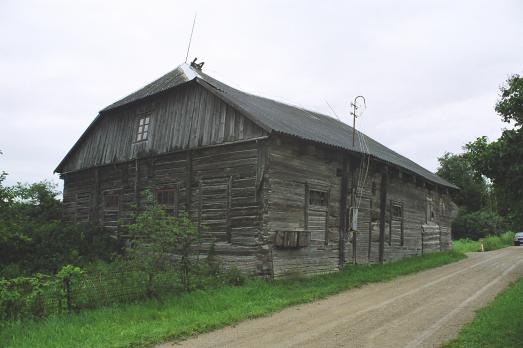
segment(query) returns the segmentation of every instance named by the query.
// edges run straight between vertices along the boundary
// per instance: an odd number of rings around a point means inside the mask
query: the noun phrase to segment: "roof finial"
[[[192,61],[190,65],[194,68],[200,71],[202,70],[203,66],[205,63],[206,62],[197,63],[197,57],[195,57],[193,61]]]

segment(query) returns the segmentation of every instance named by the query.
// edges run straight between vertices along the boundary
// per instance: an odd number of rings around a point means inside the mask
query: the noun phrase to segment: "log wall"
[[[337,271],[339,260],[339,196],[341,180],[337,175],[337,170],[340,166],[338,153],[310,144],[305,144],[290,138],[278,137],[268,144],[268,169],[265,175],[265,195],[266,207],[263,218],[266,235],[274,236],[276,232],[298,232],[309,231],[311,240],[307,247],[289,248],[271,247],[273,274],[276,277],[291,273],[310,274]],[[323,192],[324,196],[324,204],[311,204],[311,193]]]
[[[131,222],[136,211],[146,203],[145,193],[161,189],[175,190],[176,196],[175,214],[189,213],[201,233],[201,253],[204,258],[214,242],[216,257],[226,266],[235,266],[251,273],[269,274],[270,270],[257,260],[267,259],[268,251],[261,237],[261,195],[257,193],[260,177],[262,139],[243,143],[188,151],[181,151],[166,155],[150,157],[63,175],[64,181],[64,220],[71,221],[96,223],[118,235],[125,236],[125,225]],[[115,196],[119,198],[117,207],[106,205]],[[86,206],[90,208],[86,214]]]
[[[455,208],[447,193],[389,167],[386,185],[382,185],[384,164],[371,161],[368,172],[359,158],[321,145],[302,142],[296,138],[274,135],[269,138],[150,156],[76,172],[64,174],[64,219],[71,221],[96,223],[123,237],[126,229],[117,227],[131,223],[136,205],[139,209],[145,204],[144,193],[148,190],[174,190],[176,194],[175,212],[188,212],[199,228],[202,239],[201,255],[206,256],[211,244],[215,245],[216,256],[226,265],[238,267],[246,271],[270,277],[278,277],[293,273],[314,274],[338,270],[341,263],[375,263],[380,261],[380,220],[383,216],[383,261],[387,262],[407,256],[451,248],[450,221]],[[346,176],[346,213],[341,215],[340,205],[343,206],[342,179]],[[350,211],[358,207],[356,231],[352,233],[353,217]],[[344,155],[348,166],[343,175]],[[340,234],[346,236],[346,243],[340,242]],[[276,246],[274,242],[277,237],[284,241]],[[339,224],[345,216],[347,223]],[[118,203],[114,206],[115,195]]]

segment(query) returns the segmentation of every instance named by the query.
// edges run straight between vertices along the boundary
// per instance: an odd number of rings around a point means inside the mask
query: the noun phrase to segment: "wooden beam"
[[[345,252],[345,240],[347,228],[347,207],[348,185],[348,173],[347,164],[348,160],[346,155],[342,154],[341,182],[340,195],[340,220],[339,227],[340,225],[339,238],[339,264],[340,270],[344,266],[346,261]]]
[[[138,203],[140,202],[139,195],[139,161],[137,157],[135,160],[135,173],[134,188],[135,204],[137,209],[139,209],[140,204]]]
[[[226,230],[227,240],[230,244],[232,241],[232,233],[231,218],[232,196],[232,183],[233,177],[229,176],[227,184],[227,207],[226,226]]]
[[[186,173],[185,194],[186,212],[189,217],[191,217],[191,212],[192,192],[192,179],[193,181],[192,175],[193,177],[192,170],[192,154],[191,150],[187,150],[186,169]]]
[[[382,170],[381,176],[380,199],[380,219],[379,242],[379,262],[383,264],[384,258],[384,254],[385,232],[385,220],[387,200],[388,173],[388,167],[384,166]]]
[[[351,201],[350,206],[351,208],[355,207],[356,203],[357,187],[357,170],[359,166],[359,160],[355,158],[352,158],[350,163],[351,179],[351,198],[350,196]],[[350,213],[350,217],[352,237],[353,262],[355,264],[357,264],[357,232],[352,230],[353,218],[353,212],[351,209]]]
[[[96,226],[100,226],[99,216],[100,202],[100,183],[99,172],[99,168],[94,168],[94,185],[93,200],[94,206],[92,212],[94,221]]]

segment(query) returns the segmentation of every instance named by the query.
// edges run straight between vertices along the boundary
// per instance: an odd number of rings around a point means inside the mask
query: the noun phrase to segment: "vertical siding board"
[[[221,110],[218,127],[218,134],[217,143],[223,143],[225,139],[224,138],[225,128],[226,124],[225,124],[228,106],[224,104]]]

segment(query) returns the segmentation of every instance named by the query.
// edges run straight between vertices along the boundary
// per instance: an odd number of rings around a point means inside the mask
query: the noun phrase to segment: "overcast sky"
[[[483,135],[495,140],[505,126],[493,110],[499,87],[511,73],[523,73],[523,1],[217,1],[22,1],[0,0],[0,148],[4,153],[0,158],[0,169],[9,172],[8,183],[38,181],[44,179],[59,181],[53,170],[101,109],[171,70],[184,61],[194,13],[197,19],[189,60],[196,56],[205,62],[204,72],[240,89],[331,115],[327,100],[342,120],[350,125],[349,103],[357,94],[366,96],[368,108],[356,125],[366,134],[433,171],[437,169],[437,158],[446,151],[459,152],[463,144]]]

